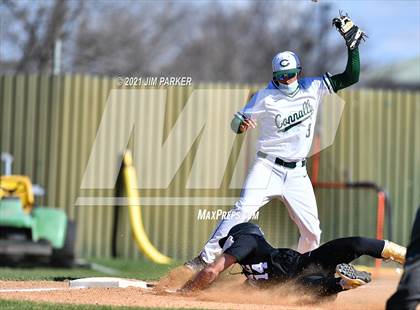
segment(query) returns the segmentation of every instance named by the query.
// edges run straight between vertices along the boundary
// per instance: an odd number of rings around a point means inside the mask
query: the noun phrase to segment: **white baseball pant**
[[[205,245],[200,255],[205,262],[210,263],[214,261],[216,257],[222,253],[222,250],[218,243],[219,239],[225,237],[231,228],[237,224],[249,221],[258,210],[272,199],[277,198],[283,202],[288,210],[289,216],[296,224],[300,232],[300,236],[297,250],[301,253],[313,250],[319,246],[321,233],[315,196],[311,182],[307,174],[306,167],[287,168],[274,163],[271,159],[265,158],[257,157],[245,181],[240,198],[235,204],[231,212],[230,216],[220,221],[217,226],[212,235]]]

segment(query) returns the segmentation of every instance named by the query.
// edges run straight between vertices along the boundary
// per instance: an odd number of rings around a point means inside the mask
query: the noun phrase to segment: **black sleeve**
[[[237,258],[235,259],[239,262],[245,258],[249,255],[256,249],[257,245],[257,241],[256,239],[257,237],[253,235],[241,235],[235,240],[234,241],[232,245],[223,252]]]

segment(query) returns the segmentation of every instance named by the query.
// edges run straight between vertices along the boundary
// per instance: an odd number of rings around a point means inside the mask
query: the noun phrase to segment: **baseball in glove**
[[[331,24],[336,27],[340,34],[342,35],[346,42],[346,45],[352,50],[358,47],[362,39],[365,40],[366,34],[359,27],[354,24],[347,14],[343,15],[340,11],[340,16],[333,19]]]

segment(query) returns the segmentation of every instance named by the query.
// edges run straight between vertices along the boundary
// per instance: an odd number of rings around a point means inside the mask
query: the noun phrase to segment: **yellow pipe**
[[[150,241],[145,231],[142,219],[141,210],[139,203],[139,197],[137,181],[135,168],[132,164],[132,156],[130,151],[127,151],[124,156],[123,161],[123,174],[124,184],[129,204],[129,214],[132,233],[138,248],[147,258],[156,263],[163,264],[171,264],[172,259],[159,252]]]

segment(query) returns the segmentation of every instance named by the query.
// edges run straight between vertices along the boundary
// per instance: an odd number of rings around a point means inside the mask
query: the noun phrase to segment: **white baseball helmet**
[[[299,73],[301,69],[301,66],[300,61],[298,57],[295,53],[289,51],[285,51],[275,55],[272,61],[272,67],[273,73],[276,72],[282,72]]]

